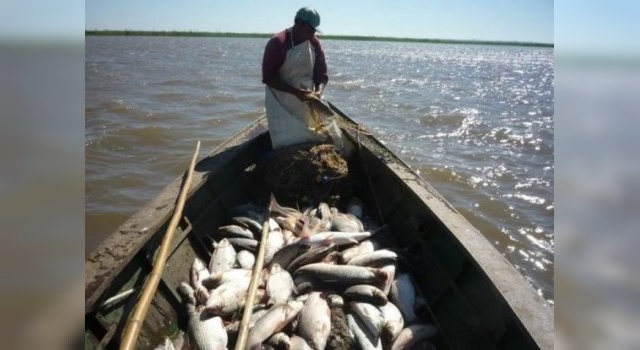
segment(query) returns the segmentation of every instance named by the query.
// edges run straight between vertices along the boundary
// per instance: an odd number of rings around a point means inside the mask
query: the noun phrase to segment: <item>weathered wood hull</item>
[[[549,349],[553,348],[553,310],[540,298],[519,273],[485,238],[428,184],[373,137],[355,131],[356,124],[337,109],[346,124],[354,126],[345,130],[358,149],[348,163],[351,189],[364,203],[369,213],[387,226],[390,233],[386,244],[405,251],[404,257],[428,303],[423,312],[438,325],[439,334],[435,342],[439,349]],[[265,119],[261,118],[231,138],[196,166],[192,186],[158,292],[150,308],[138,342],[139,348],[153,348],[161,338],[186,324],[186,317],[176,290],[180,282],[187,280],[190,266],[196,256],[207,259],[209,248],[203,237],[229,220],[229,208],[259,199],[266,203],[266,195],[261,178],[251,170],[271,148]],[[117,347],[125,325],[152,265],[153,257],[171,217],[182,181],[181,177],[122,225],[87,257],[85,264],[85,344],[89,347]],[[105,300],[131,289],[132,293],[105,305]]]

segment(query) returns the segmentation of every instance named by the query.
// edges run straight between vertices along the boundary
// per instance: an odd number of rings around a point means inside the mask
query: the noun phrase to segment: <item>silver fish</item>
[[[289,349],[291,341],[289,336],[285,333],[283,332],[279,332],[268,338],[266,344],[271,346],[276,349]]]
[[[306,301],[299,315],[298,330],[298,334],[303,338],[315,349],[324,349],[326,345],[327,339],[331,330],[331,320],[329,307],[326,300],[322,296],[320,292],[313,292]]]
[[[289,266],[287,270],[291,272],[295,272],[298,268],[304,265],[318,262],[324,259],[330,252],[334,251],[338,247],[334,244],[323,246],[313,247],[293,260]]]
[[[410,276],[406,273],[400,273],[395,279],[391,285],[390,296],[393,302],[396,304],[403,315],[405,323],[409,325],[418,322],[418,318],[415,312],[416,294],[416,290]]]
[[[237,216],[230,219],[233,224],[245,227],[251,231],[256,239],[260,238],[262,231],[262,224],[253,219],[249,217],[243,216]]]
[[[353,215],[340,213],[336,213],[331,215],[331,231],[350,232],[363,232],[363,226],[359,219]]]
[[[437,334],[438,330],[434,325],[428,324],[416,324],[403,329],[393,343],[390,350],[410,349],[416,344]]]
[[[385,295],[389,296],[390,294],[391,287],[395,279],[396,267],[393,263],[392,265],[388,265],[380,268],[380,270],[384,271],[389,278],[380,285],[377,286],[383,291]]]
[[[239,266],[243,269],[251,270],[252,269],[255,262],[255,255],[252,253],[246,250],[242,250],[236,254],[236,259]]]
[[[188,326],[189,334],[198,349],[203,350],[213,350],[226,349],[228,340],[228,336],[224,329],[224,325],[222,320],[219,316],[212,317],[211,317],[202,313],[195,317],[190,317]]]
[[[298,269],[294,274],[294,278],[297,276],[305,277],[345,286],[350,286],[358,284],[377,283],[386,281],[388,277],[386,273],[378,269],[357,266],[341,265],[336,265],[324,263],[309,264]]]
[[[346,298],[351,301],[355,301],[366,302],[377,306],[381,306],[387,304],[387,298],[384,292],[378,288],[374,286],[366,284],[359,285],[355,285],[348,288],[343,293]]]
[[[239,278],[223,284],[210,292],[210,296],[205,305],[205,311],[215,315],[226,316],[234,313],[240,309],[244,302],[250,282],[250,278]]]
[[[243,249],[255,252],[257,249],[258,245],[258,241],[254,239],[238,238],[228,238],[229,243],[233,246],[239,249]]]
[[[347,264],[349,260],[361,253],[359,253],[360,245],[367,241],[362,241],[364,242],[361,242],[357,245],[344,249],[341,253],[341,261],[343,264]]]
[[[326,219],[331,217],[331,213],[330,208],[327,203],[323,202],[322,202],[318,204],[316,213],[314,214],[320,219]]]
[[[255,239],[253,232],[247,228],[242,226],[231,224],[233,225],[229,225],[221,226],[215,232],[214,236],[219,239],[226,238],[244,238]]]
[[[302,308],[302,302],[293,301],[286,304],[278,304],[273,306],[263,317],[259,319],[249,331],[246,349],[260,349],[260,345],[267,339],[284,328],[289,323],[297,316]]]
[[[310,249],[310,246],[297,243],[293,243],[285,246],[274,254],[274,256],[271,261],[271,265],[272,264],[278,263],[283,269],[287,269],[293,260],[300,255],[306,252]]]
[[[265,264],[269,264],[273,258],[276,253],[281,250],[285,243],[284,237],[282,231],[278,231],[274,230],[269,233],[267,237],[266,247],[264,261]]]
[[[388,341],[392,341],[395,340],[402,330],[404,326],[404,321],[401,313],[399,309],[391,302],[390,302],[378,307],[383,314],[384,320],[384,324],[381,335]]]
[[[266,289],[269,296],[269,304],[275,304],[284,303],[288,301],[292,295],[294,290],[294,282],[289,272],[283,269],[276,263],[270,266],[270,274],[266,284]]]
[[[382,350],[382,345],[380,337],[376,340],[371,338],[367,333],[366,327],[360,319],[356,316],[350,313],[346,313],[346,317],[349,328],[353,334],[356,341],[360,346],[361,350]]]
[[[313,349],[303,338],[299,336],[294,334],[290,339],[290,345],[289,350],[313,350]]]
[[[194,291],[188,284],[183,282],[177,289],[183,300],[183,303],[186,307],[189,318],[188,325],[188,333],[194,344],[199,349],[222,349],[226,348],[228,338],[221,317],[211,317],[205,314],[195,307],[195,298],[193,297]]]
[[[360,254],[354,257],[348,261],[349,265],[363,266],[376,267],[380,267],[396,263],[397,259],[397,254],[394,252],[387,249],[382,249],[366,254]]]
[[[202,285],[209,290],[214,289],[223,284],[234,280],[240,278],[250,278],[252,271],[245,269],[231,269],[226,271],[218,272],[214,273],[202,280]]]
[[[378,340],[381,332],[384,325],[384,318],[382,312],[375,306],[371,304],[362,302],[349,302],[350,309],[363,321],[374,341]]]
[[[219,243],[214,243],[214,250],[211,257],[209,264],[209,270],[211,273],[222,272],[231,269],[235,263],[236,259],[236,251],[227,238],[223,238]]]
[[[371,236],[371,232],[366,231],[364,232],[347,232],[328,231],[324,232],[320,232],[312,235],[308,237],[302,237],[299,242],[302,244],[312,245],[325,244],[329,244],[334,243],[340,245],[356,244],[360,241],[366,239]]]

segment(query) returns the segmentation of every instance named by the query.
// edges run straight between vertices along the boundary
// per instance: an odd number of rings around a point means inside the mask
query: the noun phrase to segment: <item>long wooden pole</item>
[[[269,221],[271,209],[271,204],[269,204],[265,213],[265,218],[262,229],[260,246],[253,269],[250,285],[244,307],[243,316],[240,324],[239,331],[236,343],[235,350],[244,350],[249,329],[249,324],[251,317],[256,294],[259,283],[259,279],[262,271],[266,250],[267,241],[269,232]]]
[[[152,299],[155,294],[158,285],[164,269],[173,237],[181,216],[190,186],[194,169],[200,146],[200,141],[197,141],[196,149],[191,161],[184,184],[179,194],[178,201],[176,208],[161,245],[160,250],[155,259],[153,269],[146,282],[143,291],[133,314],[127,324],[121,344],[120,349],[125,350],[134,349],[138,335]]]

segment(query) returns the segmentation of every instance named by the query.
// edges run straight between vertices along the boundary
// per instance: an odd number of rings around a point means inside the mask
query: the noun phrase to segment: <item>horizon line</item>
[[[486,44],[521,46],[529,46],[554,47],[554,43],[533,42],[519,41],[509,41],[474,39],[443,39],[421,38],[399,37],[370,36],[358,35],[331,35],[321,34],[320,39],[376,41],[394,41],[413,42],[436,43]],[[229,32],[196,31],[172,30],[138,30],[120,29],[116,30],[110,29],[85,29],[85,34],[90,36],[95,35],[118,36],[122,35],[127,36],[143,36],[147,35],[158,36],[185,36],[204,37],[208,36],[213,37],[255,37],[268,38],[274,35],[272,33],[251,33]]]

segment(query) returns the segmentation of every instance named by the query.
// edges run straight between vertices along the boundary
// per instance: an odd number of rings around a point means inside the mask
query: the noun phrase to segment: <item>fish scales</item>
[[[320,279],[326,281],[333,281],[347,283],[351,285],[358,284],[374,283],[386,280],[385,272],[378,269],[358,266],[338,265],[323,263],[312,263],[304,266],[298,269],[293,275],[307,276],[316,279]]]

